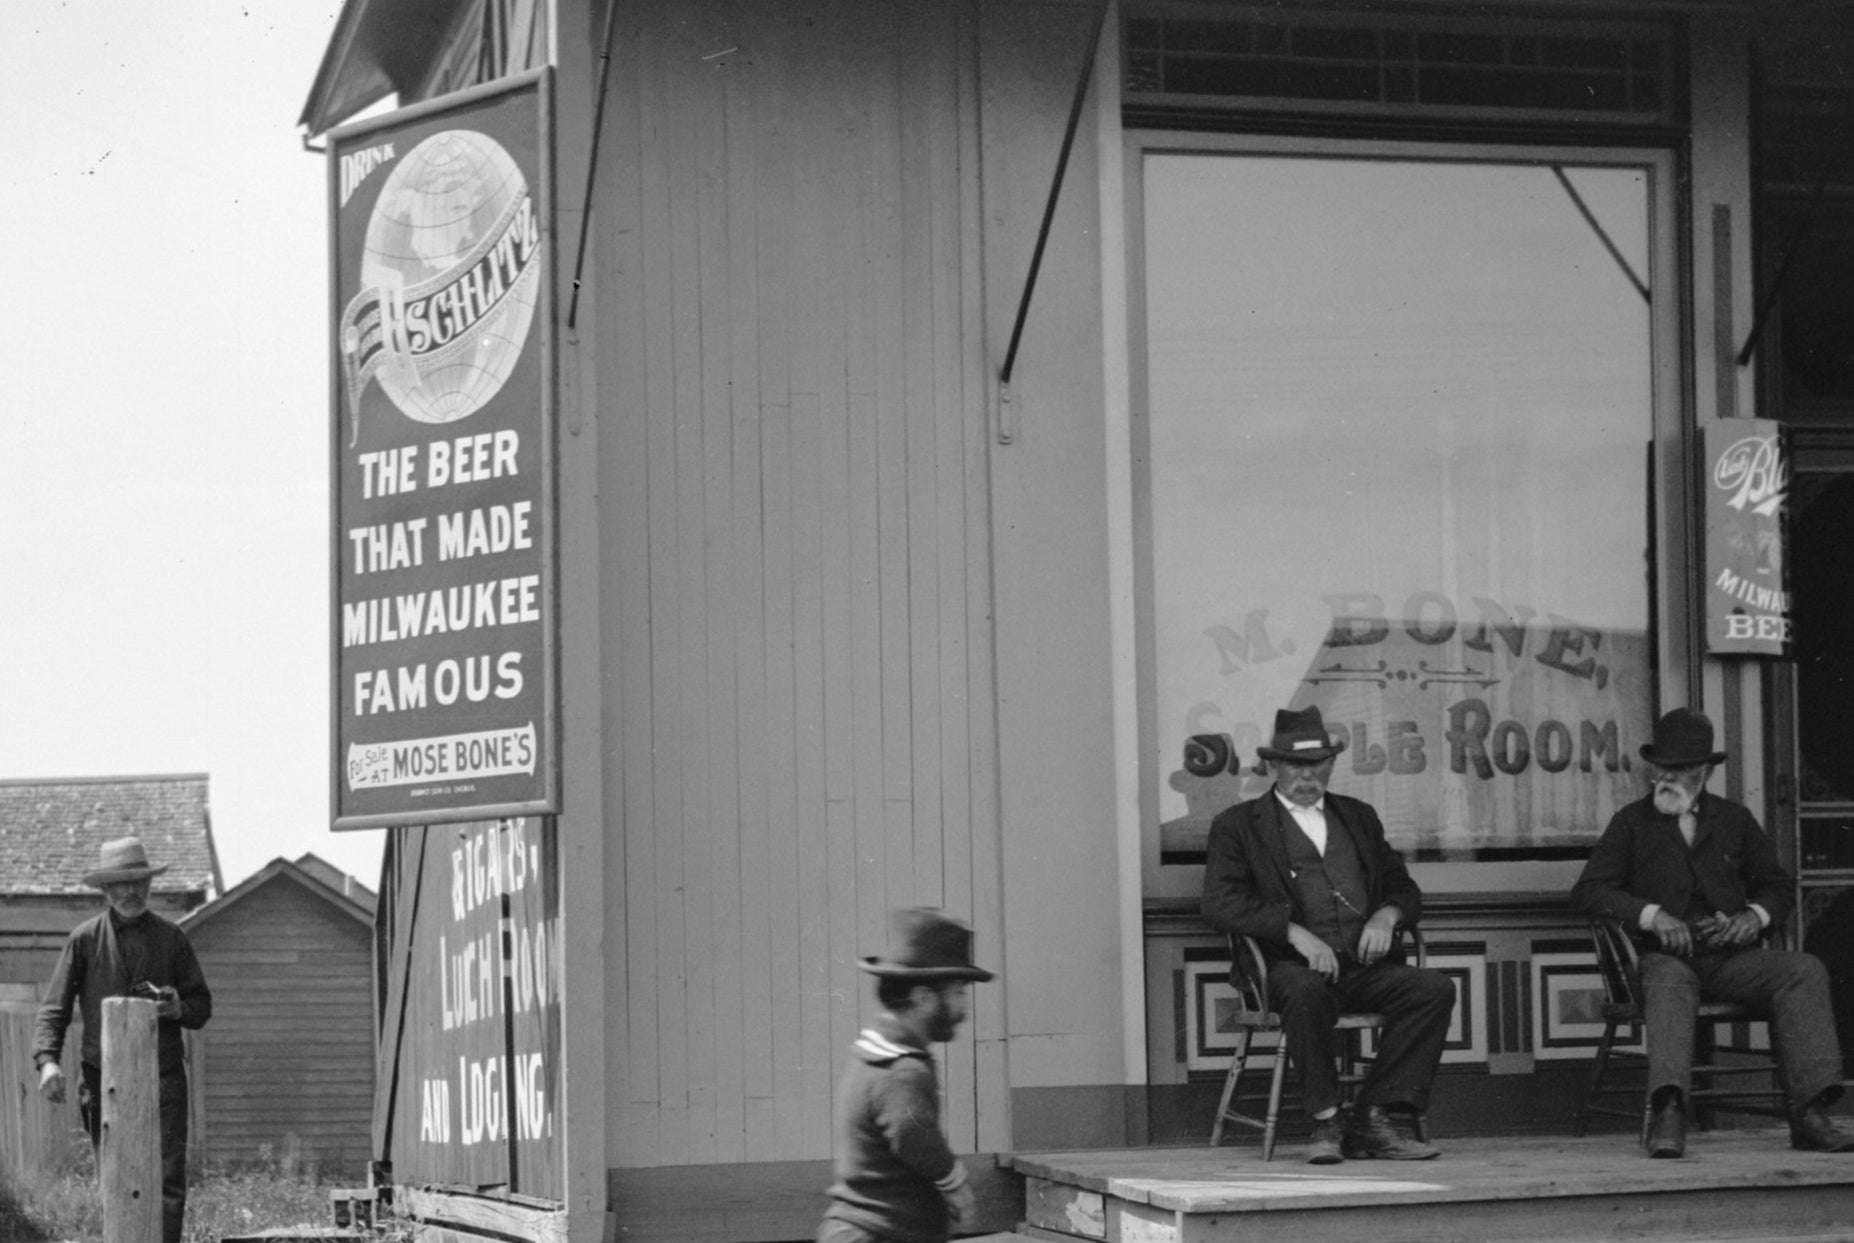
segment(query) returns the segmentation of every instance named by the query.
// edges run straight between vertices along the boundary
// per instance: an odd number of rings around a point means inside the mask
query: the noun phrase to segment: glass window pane
[[[1586,845],[1634,790],[1627,769],[1653,701],[1648,579],[1648,450],[1652,438],[1648,179],[1643,169],[1514,165],[1229,155],[1149,154],[1144,162],[1149,454],[1159,810],[1165,850],[1188,855],[1217,810],[1267,787],[1251,770],[1278,707],[1316,705],[1348,743],[1332,787],[1375,804],[1398,847],[1415,859],[1547,857]]]

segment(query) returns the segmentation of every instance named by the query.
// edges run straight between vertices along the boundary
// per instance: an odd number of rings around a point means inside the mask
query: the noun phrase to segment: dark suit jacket
[[[1638,932],[1641,913],[1649,903],[1659,904],[1675,917],[1684,917],[1697,892],[1720,914],[1733,915],[1753,903],[1764,908],[1774,926],[1782,924],[1792,908],[1792,881],[1779,862],[1774,843],[1747,808],[1703,790],[1695,809],[1697,822],[1694,848],[1689,852],[1675,818],[1656,811],[1651,795],[1619,809],[1606,828],[1571,893],[1571,905],[1586,916],[1605,916],[1618,920],[1630,933]]]
[[[1254,937],[1269,960],[1305,961],[1288,943],[1288,923],[1308,924],[1289,863],[1284,833],[1291,821],[1272,787],[1265,795],[1228,808],[1213,821],[1209,834],[1202,911],[1207,921],[1221,932]],[[1329,792],[1324,797],[1328,833],[1349,835],[1365,873],[1369,916],[1385,905],[1398,907],[1404,924],[1415,924],[1421,915],[1422,896],[1398,852],[1389,846],[1378,815],[1366,802]]]

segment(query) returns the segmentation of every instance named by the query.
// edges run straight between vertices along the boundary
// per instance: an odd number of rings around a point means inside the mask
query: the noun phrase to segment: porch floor
[[[1682,1160],[1650,1160],[1629,1135],[1607,1134],[1580,1139],[1539,1137],[1457,1139],[1431,1134],[1444,1153],[1434,1161],[1410,1163],[1355,1161],[1320,1168],[1300,1161],[1298,1142],[1290,1137],[1265,1164],[1257,1145],[1015,1154],[1008,1161],[1025,1178],[1026,1231],[1047,1240],[1110,1243],[1371,1243],[1463,1241],[1517,1243],[1549,1240],[1854,1239],[1854,1154],[1814,1154],[1791,1150],[1785,1127],[1693,1132]]]

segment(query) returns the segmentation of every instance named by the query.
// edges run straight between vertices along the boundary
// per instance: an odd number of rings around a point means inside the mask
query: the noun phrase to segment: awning
[[[395,91],[410,92],[424,79],[444,45],[444,36],[468,0],[345,0],[299,122],[311,137],[325,132]]]

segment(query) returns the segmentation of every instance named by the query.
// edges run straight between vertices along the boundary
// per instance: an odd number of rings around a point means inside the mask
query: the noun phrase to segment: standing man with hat
[[[1703,786],[1726,753],[1714,750],[1713,724],[1700,712],[1678,707],[1656,721],[1651,742],[1639,748],[1652,784],[1651,794],[1618,810],[1603,834],[1571,893],[1571,904],[1585,916],[1614,918],[1638,942],[1651,1096],[1650,1157],[1677,1158],[1685,1154],[1685,1100],[1689,1091],[1698,1006],[1702,1001],[1739,1003],[1767,1012],[1789,1098],[1791,1145],[1804,1151],[1854,1151],[1854,1135],[1838,1127],[1823,1110],[1841,1095],[1842,1062],[1823,964],[1808,953],[1764,949],[1759,944],[1766,930],[1791,913],[1793,885],[1770,840],[1748,808],[1706,792]]]
[[[936,909],[912,908],[895,911],[889,957],[861,959],[858,966],[877,977],[876,995],[883,1011],[858,1037],[839,1087],[836,1106],[835,1181],[828,1191],[831,1201],[818,1234],[819,1243],[943,1243],[955,1229],[972,1224],[974,1201],[964,1168],[952,1152],[939,1124],[939,1091],[930,1045],[950,1041],[967,1014],[967,983],[991,980],[992,973],[971,964],[971,931]]]
[[[1257,749],[1275,783],[1269,793],[1224,810],[1210,827],[1202,907],[1207,922],[1223,933],[1254,938],[1267,962],[1268,1003],[1281,1017],[1284,1045],[1302,1083],[1304,1108],[1315,1124],[1307,1161],[1327,1165],[1349,1157],[1416,1160],[1436,1157],[1439,1151],[1422,1139],[1405,1136],[1391,1123],[1386,1106],[1425,1110],[1455,1004],[1454,984],[1444,975],[1404,964],[1396,933],[1420,917],[1422,897],[1371,805],[1327,790],[1343,743],[1328,734],[1318,707],[1277,711],[1271,744]],[[1336,1021],[1342,1012],[1377,1011],[1385,1016],[1371,1070],[1359,1088],[1349,1120],[1340,1118],[1341,1091],[1330,1047]]]
[[[168,869],[151,865],[142,840],[130,836],[102,844],[98,868],[85,876],[83,883],[102,890],[108,909],[79,925],[66,942],[37,1017],[35,1052],[43,1096],[56,1103],[65,1100],[66,1086],[62,1064],[65,1038],[75,1007],[83,1019],[79,1096],[80,1114],[94,1146],[100,1142],[100,1103],[102,1002],[109,997],[143,997],[156,1002],[164,1243],[180,1243],[185,1204],[188,1093],[181,1028],[202,1028],[211,1016],[211,995],[191,945],[179,927],[148,909],[153,878]]]

